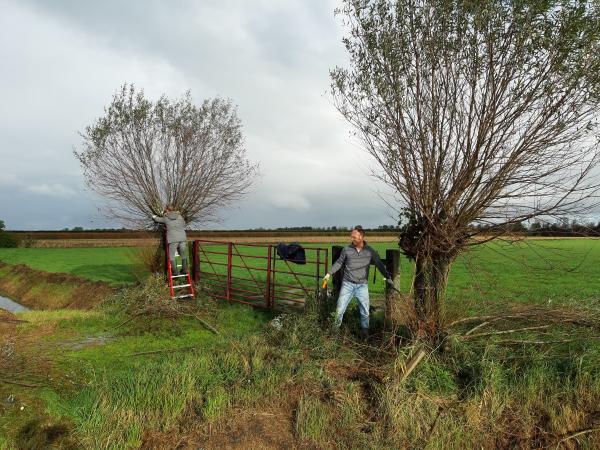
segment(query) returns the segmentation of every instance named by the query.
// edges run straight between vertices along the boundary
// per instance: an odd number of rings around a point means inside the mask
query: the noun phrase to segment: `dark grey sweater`
[[[389,274],[376,251],[365,242],[363,249],[359,252],[352,244],[343,249],[338,259],[333,265],[331,269],[330,274],[337,272],[340,268],[345,267],[343,281],[359,284],[364,284],[368,283],[369,268],[372,261],[379,270],[386,278],[390,278]]]
[[[165,224],[167,228],[167,243],[182,242],[186,242],[185,222],[181,214],[177,211],[171,211],[166,213],[164,217],[152,216],[152,219],[156,222]]]

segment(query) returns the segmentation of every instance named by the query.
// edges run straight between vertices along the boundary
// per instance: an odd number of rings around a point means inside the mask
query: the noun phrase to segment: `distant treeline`
[[[476,231],[481,234],[494,234],[500,232],[519,235],[530,236],[557,237],[600,237],[600,222],[596,223],[591,222],[585,223],[580,223],[574,220],[563,219],[552,223],[548,222],[535,221],[528,225],[518,222],[506,226],[500,227],[492,224],[484,225],[480,224],[473,227],[473,231]]]
[[[55,231],[44,230],[32,231],[11,231],[7,233],[20,241],[24,239],[42,240],[65,239],[145,239],[158,237],[158,233],[152,231],[121,229],[104,229],[88,230],[75,228],[76,229]],[[216,237],[260,237],[293,236],[347,236],[351,228],[345,227],[312,228],[308,227],[296,227],[294,228],[268,229],[238,230],[190,230],[187,234],[189,238]],[[385,228],[366,230],[373,235],[384,236],[397,236],[400,231]]]
[[[310,232],[337,231],[350,231],[352,227],[344,226],[330,226],[324,227],[302,226],[296,226],[294,227],[265,228],[264,227],[245,229],[211,230],[194,230],[191,232],[221,233],[238,232],[287,232],[306,231]],[[105,228],[85,229],[82,227],[79,226],[71,228],[64,228],[60,230],[37,230],[33,231],[19,230],[10,230],[14,233],[64,233],[68,232],[77,233],[84,233],[88,232],[99,233],[121,233],[126,232],[130,233],[151,232],[146,230],[136,230],[125,228]],[[375,228],[363,228],[368,231],[398,231],[400,227],[392,225],[381,225]]]
[[[518,222],[501,228],[492,224],[487,225],[479,224],[472,227],[473,232],[479,234],[495,234],[500,232],[517,235],[528,236],[557,237],[600,237],[600,223],[580,223],[574,220],[563,219],[552,223],[536,221],[529,224]],[[157,237],[157,233],[149,230],[133,230],[124,228],[102,229],[85,229],[81,227],[75,227],[71,229],[27,231],[16,230],[5,232],[19,239],[29,238],[34,239],[140,239]],[[280,227],[272,229],[263,228],[232,230],[192,230],[187,233],[190,238],[199,238],[204,236],[233,237],[291,236],[344,236],[350,232],[351,227],[343,226],[317,227],[307,226],[300,226],[296,227]],[[365,228],[367,234],[383,236],[398,236],[401,228],[393,225],[383,225],[375,228]]]

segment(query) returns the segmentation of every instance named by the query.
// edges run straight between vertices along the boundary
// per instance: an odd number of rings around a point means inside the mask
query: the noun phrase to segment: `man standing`
[[[385,278],[386,282],[393,285],[390,275],[375,250],[367,244],[364,238],[365,232],[361,225],[357,225],[351,230],[351,244],[343,249],[339,257],[332,266],[331,271],[324,276],[325,280],[329,280],[331,275],[337,272],[340,268],[344,267],[344,276],[337,303],[335,324],[335,330],[340,328],[344,314],[351,299],[355,296],[359,303],[361,337],[367,337],[369,325],[369,302],[368,279],[370,263],[374,263]]]
[[[172,272],[173,276],[179,275],[175,259],[176,249],[177,249],[182,259],[182,274],[187,274],[186,243],[185,222],[179,211],[176,210],[173,205],[167,205],[165,209],[165,213],[163,217],[153,215],[152,218],[155,222],[165,224],[167,233],[167,243],[169,247],[169,257],[171,262]]]

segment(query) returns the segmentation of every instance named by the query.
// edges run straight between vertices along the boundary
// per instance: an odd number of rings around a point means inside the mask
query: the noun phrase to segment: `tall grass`
[[[322,442],[325,433],[327,433],[331,426],[331,418],[327,406],[318,399],[310,395],[303,395],[299,401],[296,409],[295,426],[296,432],[300,438],[307,438],[317,442]]]
[[[211,333],[192,317],[162,309],[166,289],[160,279],[152,279],[142,286],[123,291],[94,311],[29,312],[20,316],[30,322],[19,325],[19,334],[33,356],[40,357],[38,345],[52,361],[52,377],[44,389],[19,388],[18,395],[40,406],[21,414],[16,410],[0,418],[0,430],[11,430],[4,442],[29,442],[35,436],[46,436],[55,424],[86,448],[139,448],[149,433],[167,433],[189,423],[211,424],[219,421],[233,406],[259,407],[278,401],[293,411],[290,427],[298,444],[323,448],[387,448],[525,448],[553,446],[592,448],[600,445],[598,406],[600,402],[600,343],[592,327],[581,330],[563,329],[540,331],[550,343],[570,331],[573,341],[549,345],[507,344],[503,338],[470,339],[452,335],[443,348],[431,350],[406,380],[402,376],[403,368],[417,345],[395,347],[374,338],[367,343],[356,341],[350,329],[336,336],[321,328],[316,311],[309,310],[303,315],[287,314],[280,318],[281,329],[268,326],[271,314],[238,305],[218,304],[202,298],[192,308],[219,329],[219,335]],[[81,346],[70,343],[100,336],[110,337],[101,345]],[[532,331],[515,335],[524,341],[535,341]],[[146,315],[131,314],[143,308],[154,312]]]
[[[548,446],[594,448],[600,446],[600,423],[598,408],[600,401],[600,340],[594,330],[552,329],[539,331],[550,345],[526,344],[541,339],[530,332],[518,333],[513,341],[523,340],[523,344],[507,344],[503,334],[478,341],[451,337],[443,348],[429,350],[428,355],[405,380],[401,373],[417,344],[395,349],[375,343],[366,345],[345,334],[335,337],[319,331],[315,318],[290,316],[283,321],[283,330],[271,334],[275,344],[289,357],[302,358],[299,381],[304,390],[296,403],[294,427],[297,437],[320,447],[353,448],[437,448],[441,449],[488,448],[535,448]],[[571,333],[572,341],[560,343],[564,333]]]
[[[260,357],[251,348],[230,348],[226,351],[208,354],[200,351],[187,354],[166,356],[147,361],[144,366],[136,369],[114,373],[109,369],[95,372],[85,388],[70,398],[60,409],[74,423],[77,434],[87,448],[138,448],[142,443],[142,435],[145,430],[167,431],[173,428],[185,417],[190,414],[199,422],[209,422],[220,418],[232,403],[238,403],[242,397],[246,401],[255,401],[282,383],[289,372],[285,366],[275,365],[267,369]],[[254,360],[250,366],[248,360]]]
[[[570,434],[594,425],[594,415],[600,400],[600,374],[597,356],[598,346],[590,352],[549,359],[539,352],[532,351],[526,359],[510,362],[510,351],[491,344],[480,351],[474,353],[468,347],[455,350],[447,355],[428,358],[405,384],[392,381],[378,386],[378,410],[381,417],[382,437],[399,447],[425,446],[431,448],[528,448],[554,445]],[[590,435],[582,438],[579,442],[597,446],[600,441],[597,436]]]
[[[141,286],[120,292],[94,312],[64,311],[27,313],[23,316],[30,321],[23,326],[23,333],[35,333],[39,326],[54,328],[55,332],[45,338],[57,346],[46,355],[54,359],[54,371],[60,379],[35,395],[44,403],[41,422],[20,420],[13,422],[15,442],[29,442],[26,432],[43,436],[42,423],[72,423],[71,433],[84,448],[139,448],[147,431],[167,432],[186,419],[206,423],[219,419],[230,406],[242,402],[252,404],[273,393],[290,377],[291,366],[287,360],[275,358],[258,332],[270,315],[237,305],[224,305],[217,310],[207,299],[200,299],[198,305],[167,308],[163,283],[152,277]],[[220,333],[216,335],[205,329],[192,317],[172,313],[192,309],[198,314],[210,313],[208,320],[217,322]],[[95,336],[109,337],[101,345],[85,346],[78,343]],[[150,314],[135,315],[139,308],[152,310]]]

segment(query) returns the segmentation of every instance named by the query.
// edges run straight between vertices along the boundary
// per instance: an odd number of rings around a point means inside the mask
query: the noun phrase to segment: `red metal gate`
[[[298,261],[286,260],[277,257],[276,245],[256,244],[241,244],[230,242],[221,242],[201,240],[194,240],[193,245],[193,278],[199,289],[216,298],[267,308],[272,308],[285,305],[294,306],[303,306],[306,298],[313,296],[328,269],[328,248],[304,247],[306,257],[305,264],[297,264]]]

